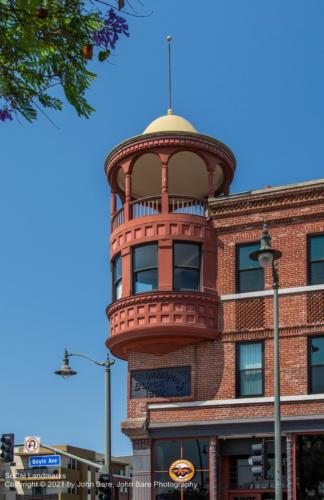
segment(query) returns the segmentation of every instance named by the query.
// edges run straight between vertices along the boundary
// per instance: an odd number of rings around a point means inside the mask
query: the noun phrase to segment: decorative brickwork
[[[308,293],[307,302],[307,321],[310,323],[324,323],[324,291],[320,291],[316,292]]]
[[[265,327],[265,308],[264,299],[257,299],[249,299],[237,301],[235,305],[235,314],[236,330],[244,330],[261,329]]]
[[[284,208],[285,209],[302,205],[306,203],[319,204],[317,203],[324,200],[324,193],[323,186],[319,185],[318,186],[300,187],[283,190],[274,190],[270,189],[261,193],[256,193],[255,196],[243,196],[232,199],[230,199],[225,203],[220,199],[211,202],[209,212],[211,217],[216,216],[227,216],[236,213],[247,213],[252,212],[258,209],[269,210]]]

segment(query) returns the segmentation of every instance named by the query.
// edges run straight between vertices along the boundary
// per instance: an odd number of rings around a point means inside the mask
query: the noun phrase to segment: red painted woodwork
[[[158,355],[162,355],[204,340],[214,340],[218,337],[217,326],[217,312],[218,298],[212,295],[199,292],[164,292],[158,291],[129,297],[115,302],[108,307],[107,312],[110,323],[110,337],[106,344],[113,354],[127,360],[129,351],[142,352]]]
[[[106,161],[105,170],[112,189],[110,257],[112,261],[119,253],[122,258],[122,298],[108,307],[107,312],[110,323],[110,337],[107,343],[113,354],[126,360],[130,351],[161,355],[205,340],[216,339],[218,335],[217,319],[218,303],[215,286],[216,280],[216,256],[217,248],[215,231],[207,216],[207,196],[215,195],[214,174],[218,168],[218,192],[227,192],[235,170],[235,157],[225,145],[215,139],[197,133],[177,132],[159,132],[133,138],[119,145],[111,152]],[[173,292],[173,243],[177,240],[201,243],[201,255],[200,292]],[[132,246],[158,241],[158,292],[132,296]],[[189,179],[184,163],[183,182],[194,187],[197,180],[204,179],[204,163],[207,176],[205,198],[197,198],[180,193],[169,195],[169,162],[175,154],[183,151],[194,153],[199,157],[196,174],[192,173]],[[132,192],[135,181],[131,178],[138,167],[137,160],[148,153],[156,155],[161,163],[161,168],[154,171],[160,178],[161,191],[156,197],[156,192],[145,198],[136,198]],[[115,192],[120,196],[123,207],[116,212]],[[150,191],[150,183],[144,188]],[[145,176],[142,183],[148,182]]]
[[[117,176],[120,166],[125,174],[130,173],[131,175],[134,164],[139,157],[147,153],[153,153],[159,156],[162,164],[166,164],[172,155],[181,151],[191,151],[202,157],[206,165],[206,170],[213,170],[215,163],[219,163],[223,171],[224,179],[222,185],[217,189],[217,194],[223,193],[228,194],[229,190],[229,186],[233,178],[236,166],[236,161],[234,155],[226,145],[211,137],[196,133],[178,132],[161,132],[151,134],[141,135],[125,141],[116,147],[108,156],[105,163],[105,170],[111,187],[122,196],[125,195],[117,185]]]

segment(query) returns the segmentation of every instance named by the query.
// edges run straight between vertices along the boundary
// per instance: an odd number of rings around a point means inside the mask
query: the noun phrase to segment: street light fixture
[[[86,355],[77,353],[72,353],[65,350],[63,361],[63,365],[54,374],[59,375],[66,379],[78,373],[69,366],[69,358],[73,356],[85,358],[97,365],[105,368],[105,407],[106,411],[105,416],[105,445],[104,464],[101,468],[101,473],[109,475],[111,471],[111,393],[110,372],[110,368],[115,362],[115,360],[110,360],[109,353],[107,353],[107,359],[103,362],[99,362],[92,358]]]
[[[278,320],[279,316],[278,292],[279,286],[279,278],[277,269],[275,263],[277,259],[281,258],[282,254],[280,251],[276,250],[271,247],[271,237],[268,229],[268,225],[264,222],[263,227],[260,250],[251,253],[250,258],[259,262],[261,268],[267,268],[271,266],[272,271],[274,298],[274,425],[275,447],[275,500],[282,500],[282,464],[281,441],[281,425],[280,402],[280,376],[279,353],[279,324]]]
[[[64,354],[63,363],[60,369],[56,371],[55,370],[55,374],[62,376],[62,378],[66,379],[69,378],[69,377],[77,374],[77,372],[72,369],[69,365],[69,354],[67,350],[65,350]]]

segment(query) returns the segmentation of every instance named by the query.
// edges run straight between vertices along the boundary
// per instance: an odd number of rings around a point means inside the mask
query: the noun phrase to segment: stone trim
[[[189,408],[198,407],[229,406],[236,405],[244,405],[274,403],[274,397],[257,397],[255,398],[239,398],[223,400],[216,400],[196,401],[190,402],[168,403],[160,403],[156,404],[152,403],[148,404],[148,410]],[[281,396],[280,401],[283,403],[313,401],[324,401],[324,394],[310,394],[306,395],[297,395]]]
[[[257,298],[264,297],[273,296],[273,290],[260,290],[262,291],[240,293],[221,295],[219,300],[223,301],[240,300],[250,298]],[[302,286],[287,288],[279,288],[279,295],[285,295],[299,293],[311,292],[320,290],[324,290],[324,284],[317,285],[312,285]]]

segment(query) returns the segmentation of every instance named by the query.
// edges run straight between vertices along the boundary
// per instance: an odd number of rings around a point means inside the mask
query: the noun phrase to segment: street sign
[[[40,455],[36,457],[29,457],[29,467],[38,467],[49,466],[47,467],[56,466],[60,466],[61,464],[61,459],[60,455],[48,455],[40,456]]]
[[[28,436],[25,438],[24,445],[24,452],[26,453],[35,454],[39,453],[40,445],[40,437],[36,436]]]

